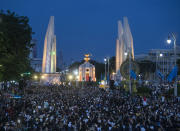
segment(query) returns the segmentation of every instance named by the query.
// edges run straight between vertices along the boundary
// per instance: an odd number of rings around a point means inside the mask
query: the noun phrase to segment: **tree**
[[[90,64],[91,62],[95,67],[95,72],[97,81],[100,81],[101,79],[101,74],[102,76],[105,72],[105,67],[104,63],[98,62],[94,60],[90,60]]]
[[[109,59],[110,69],[110,73],[115,72],[116,71],[115,66],[115,62],[116,58],[117,57],[113,56]]]
[[[30,61],[29,57],[30,49],[33,45],[31,42],[32,36],[32,29],[28,23],[29,23],[29,19],[27,17],[18,15],[13,12],[8,11],[6,12],[0,11],[0,66],[1,64],[0,71],[0,81],[19,80],[21,76],[20,74],[31,70],[30,65]]]
[[[180,59],[177,60],[178,71],[178,75],[180,75]]]
[[[148,60],[145,60],[138,62],[140,69],[140,75],[141,73],[144,79],[148,79],[150,74],[155,72],[156,68],[156,64],[153,62]]]

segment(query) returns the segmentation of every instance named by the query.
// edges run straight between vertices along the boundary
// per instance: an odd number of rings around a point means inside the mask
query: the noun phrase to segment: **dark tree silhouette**
[[[21,76],[20,75],[20,74],[31,70],[29,57],[30,49],[33,45],[32,43],[31,45],[32,34],[32,30],[28,23],[29,23],[29,19],[27,17],[23,16],[19,16],[13,12],[8,11],[6,12],[0,11],[0,66],[0,80],[4,81],[15,80],[19,80]]]

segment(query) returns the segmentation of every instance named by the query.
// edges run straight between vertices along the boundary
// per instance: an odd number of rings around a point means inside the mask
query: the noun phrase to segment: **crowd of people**
[[[168,130],[173,131],[180,129],[180,102],[174,97],[170,98],[160,97],[160,93],[153,91],[152,95],[144,97],[137,95],[130,95],[121,90],[113,89],[115,90],[107,90],[96,87],[89,87],[83,88],[63,86],[33,86],[23,92],[22,98],[15,99],[17,98],[8,97],[7,91],[1,90],[0,93],[0,131],[14,131],[18,130],[37,131],[80,131],[122,131],[152,131],[150,130],[164,131]]]

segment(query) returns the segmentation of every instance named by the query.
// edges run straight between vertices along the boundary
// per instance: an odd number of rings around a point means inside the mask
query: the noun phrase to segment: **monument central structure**
[[[57,72],[56,74],[56,37],[54,33],[54,16],[51,16],[49,22],[47,30],[45,37],[44,44],[43,58],[42,65],[42,73],[43,79],[40,81],[45,82],[46,82],[54,84],[58,84],[60,81],[60,76]]]
[[[116,64],[115,62],[116,66],[116,72],[117,76],[120,76],[120,68],[122,64],[127,58],[127,57],[131,55],[130,59],[131,58],[134,59],[134,54],[133,39],[130,28],[129,26],[127,17],[124,17],[123,20],[123,25],[122,23],[119,19],[118,24],[118,36],[116,42]]]
[[[51,16],[50,19],[47,30],[44,42],[43,60],[42,67],[42,73],[55,73],[56,71],[56,37],[54,33],[54,16]]]

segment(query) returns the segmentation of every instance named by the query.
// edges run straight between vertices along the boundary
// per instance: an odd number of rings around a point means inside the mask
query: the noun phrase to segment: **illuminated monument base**
[[[42,73],[41,78],[41,83],[46,84],[60,84],[60,74],[58,73]]]

